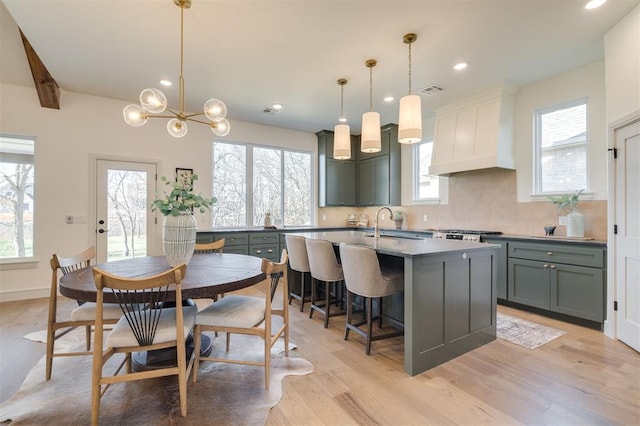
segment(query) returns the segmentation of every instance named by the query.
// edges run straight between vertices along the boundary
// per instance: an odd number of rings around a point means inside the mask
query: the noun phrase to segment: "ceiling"
[[[369,69],[364,65],[367,58],[379,61],[373,72],[373,109],[381,113],[381,123],[397,122],[399,98],[408,93],[408,46],[402,42],[404,33],[415,32],[419,38],[412,46],[412,89],[414,93],[435,83],[445,90],[432,96],[421,95],[423,116],[430,116],[437,107],[480,90],[502,86],[516,91],[519,86],[604,59],[603,35],[636,6],[640,0],[610,0],[597,10],[584,10],[585,0],[444,0],[440,1],[308,0],[271,1],[265,0],[194,0],[191,8],[185,11],[184,75],[187,111],[200,111],[205,101],[213,96],[227,103],[229,119],[312,132],[333,128],[340,114],[340,90],[336,79],[349,79],[344,89],[344,109],[353,134],[359,134],[362,113],[369,110]],[[172,88],[162,89],[175,110],[178,103],[180,9],[170,0],[1,0],[2,54],[0,81],[34,87],[16,25],[20,27],[61,89],[122,100],[122,106],[137,102],[141,89],[158,86],[162,77],[174,81]],[[276,101],[285,106],[276,116],[262,111]],[[460,73],[452,69],[454,63],[466,61],[470,66]],[[385,103],[382,98],[389,95],[396,97],[392,103]],[[63,92],[60,107],[66,107]]]

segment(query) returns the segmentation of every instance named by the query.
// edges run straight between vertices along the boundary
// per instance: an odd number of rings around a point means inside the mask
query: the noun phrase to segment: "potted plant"
[[[396,229],[401,229],[403,224],[405,213],[401,211],[394,211],[393,214],[393,221],[394,219]]]
[[[582,189],[571,194],[563,194],[559,196],[548,196],[548,198],[553,204],[557,206],[559,211],[569,210],[570,211],[567,215],[567,220],[566,229],[567,237],[584,237],[584,217],[581,213],[577,211],[577,205],[579,201],[579,196],[583,193],[584,189]]]
[[[163,175],[160,180],[172,188],[170,192],[164,192],[164,198],[156,197],[151,206],[152,213],[158,210],[164,215],[162,239],[163,243],[163,250],[168,262],[172,267],[184,263],[188,264],[193,254],[196,238],[196,221],[193,215],[194,208],[203,213],[217,201],[216,197],[207,198],[193,192],[193,182],[199,178],[196,174],[178,174],[174,183]]]

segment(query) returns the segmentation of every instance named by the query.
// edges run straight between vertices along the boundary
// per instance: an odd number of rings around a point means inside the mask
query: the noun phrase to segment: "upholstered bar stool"
[[[310,269],[308,256],[306,247],[305,238],[300,236],[285,235],[285,239],[288,253],[289,253],[289,268],[293,271],[300,272],[300,293],[296,294],[290,285],[289,299],[288,303],[291,304],[292,299],[294,298],[300,302],[300,311],[303,312],[306,299],[306,287],[307,277],[310,277]]]
[[[393,294],[400,293],[404,290],[404,272],[397,270],[381,269],[376,251],[372,248],[345,244],[340,244],[340,255],[343,267],[345,282],[347,289],[347,314],[344,339],[348,339],[349,331],[353,330],[365,338],[365,352],[369,356],[372,341],[403,335],[403,331],[397,330],[383,334],[373,335],[372,324],[374,319],[378,319],[378,327],[382,328],[383,315],[382,304],[382,298]],[[364,298],[366,312],[364,320],[353,324],[353,306],[352,293]],[[378,298],[378,316],[374,318],[372,312],[373,308],[372,299]],[[366,324],[366,331],[359,327]]]
[[[341,300],[341,291],[344,281],[344,277],[342,267],[338,262],[333,246],[329,241],[321,240],[305,239],[312,281],[310,319],[315,311],[321,312],[324,316],[324,328],[328,327],[329,318],[333,316],[344,315],[345,311],[331,312],[331,304]],[[323,303],[316,300],[318,282],[325,283],[325,299]],[[333,300],[331,297],[332,293],[336,296]]]

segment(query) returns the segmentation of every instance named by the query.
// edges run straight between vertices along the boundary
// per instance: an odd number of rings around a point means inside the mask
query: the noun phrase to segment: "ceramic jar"
[[[196,240],[196,220],[191,212],[186,211],[177,216],[169,215],[164,217],[162,238],[163,242],[163,250],[169,264],[173,267],[184,263],[188,264],[193,254]]]

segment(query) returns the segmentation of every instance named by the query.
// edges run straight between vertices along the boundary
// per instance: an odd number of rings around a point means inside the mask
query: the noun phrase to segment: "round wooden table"
[[[220,294],[229,292],[254,285],[265,279],[265,274],[261,272],[261,258],[245,255],[225,253],[221,254],[195,254],[189,262],[185,276],[182,281],[182,299],[210,298]],[[97,266],[110,273],[124,277],[138,278],[155,275],[171,269],[164,256],[149,256],[122,260],[99,264]],[[96,302],[96,289],[91,268],[85,268],[67,274],[61,277],[59,285],[60,293],[67,297],[81,301]],[[105,289],[103,301],[111,303],[118,303],[109,289]],[[170,293],[167,299],[175,301],[175,293]]]
[[[187,267],[186,274],[182,281],[182,299],[211,298],[218,295],[254,285],[267,278],[261,270],[261,258],[246,255],[222,253],[224,254],[194,254]],[[164,256],[150,256],[116,261],[95,265],[110,273],[130,278],[139,278],[158,274],[171,269]],[[59,283],[60,294],[81,301],[96,302],[96,289],[91,266],[62,276]],[[134,370],[139,371],[165,367],[176,363],[176,354],[176,348],[134,353]],[[201,355],[208,356],[212,348],[209,338],[203,334]],[[119,302],[109,288],[104,290],[104,302],[115,303]],[[188,359],[193,349],[191,335],[187,341],[187,351]],[[175,292],[170,292],[167,296],[167,301],[175,301]]]

